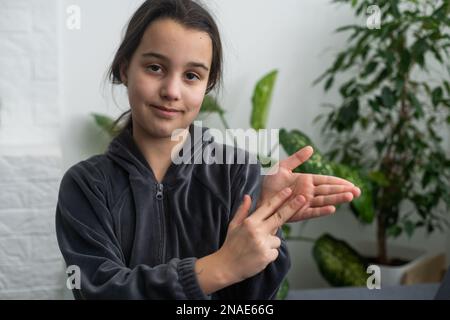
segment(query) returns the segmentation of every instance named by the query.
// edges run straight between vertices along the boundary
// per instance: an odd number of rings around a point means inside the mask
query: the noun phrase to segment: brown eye
[[[190,80],[196,80],[194,79],[200,80],[200,78],[194,73],[189,72],[189,73],[186,74],[186,75],[189,81]]]
[[[156,65],[148,65],[150,66],[146,67],[147,69],[153,72],[157,72],[161,69],[160,66]]]

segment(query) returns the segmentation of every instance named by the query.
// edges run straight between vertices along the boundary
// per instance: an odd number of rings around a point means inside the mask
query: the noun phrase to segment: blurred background
[[[110,138],[93,120],[92,112],[115,118],[129,107],[123,88],[112,88],[105,79],[107,69],[119,44],[127,21],[142,1],[98,0],[0,0],[0,299],[59,299],[72,298],[66,284],[65,266],[56,243],[54,220],[59,182],[64,172],[72,165],[104,150]],[[340,104],[342,100],[339,88],[347,77],[335,78],[328,91],[324,90],[325,81],[313,87],[313,82],[334,64],[338,55],[348,49],[347,34],[334,32],[339,26],[356,25],[366,29],[366,9],[357,17],[350,1],[340,4],[325,0],[246,0],[204,1],[218,21],[224,47],[224,87],[216,97],[225,113],[230,128],[248,128],[255,84],[271,70],[278,70],[271,98],[271,108],[266,124],[267,128],[282,128],[299,130],[308,136],[317,148],[325,153],[330,148],[319,124],[312,121],[319,115],[330,111],[322,106],[328,103]],[[359,249],[361,242],[376,242],[376,222],[364,223],[356,219],[349,206],[341,206],[336,215],[291,225],[290,235],[314,240],[327,233]],[[312,253],[314,242],[291,239],[288,244],[292,258],[292,268],[288,276],[290,289],[325,288],[332,285],[320,271]],[[448,231],[427,233],[425,228],[418,228],[410,238],[406,231],[389,238],[388,247],[396,245],[427,253],[450,255],[450,236]],[[450,147],[450,126],[443,124],[436,133],[442,137],[442,152],[448,159]],[[214,113],[204,119],[206,126],[222,128],[220,118]],[[441,70],[440,64],[431,62],[430,70]],[[442,84],[441,100],[449,95]],[[448,65],[448,56],[443,55],[444,64]],[[448,107],[441,117],[448,117]],[[282,159],[288,154],[282,149]]]

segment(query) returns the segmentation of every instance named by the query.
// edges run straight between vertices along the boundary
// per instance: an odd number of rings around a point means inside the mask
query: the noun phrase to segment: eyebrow
[[[169,58],[161,54],[153,52],[150,52],[142,54],[142,57],[153,57],[158,58],[167,62],[170,60]],[[186,66],[193,67],[199,67],[204,69],[209,72],[209,68],[203,63],[199,62],[190,62],[186,64]]]

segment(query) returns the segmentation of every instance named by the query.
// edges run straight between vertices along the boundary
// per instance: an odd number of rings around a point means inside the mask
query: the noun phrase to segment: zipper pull
[[[158,189],[156,194],[156,198],[159,200],[162,200],[163,198],[163,184],[161,183],[158,184]]]

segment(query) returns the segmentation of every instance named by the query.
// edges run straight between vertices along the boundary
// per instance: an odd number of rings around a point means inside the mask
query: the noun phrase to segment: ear
[[[121,63],[119,68],[120,74],[120,78],[122,83],[126,86],[128,85],[128,79],[127,75],[128,67],[128,63],[127,61],[123,61],[125,62]]]

